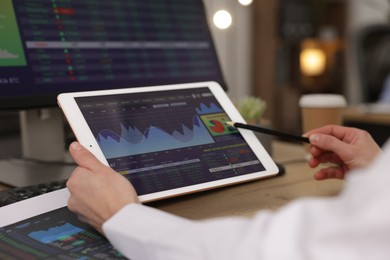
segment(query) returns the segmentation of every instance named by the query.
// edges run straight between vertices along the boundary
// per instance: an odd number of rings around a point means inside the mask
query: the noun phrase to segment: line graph
[[[0,66],[25,66],[26,64],[22,42],[20,36],[13,5],[12,0],[5,0],[1,2],[0,15],[0,39],[1,37],[0,46]]]
[[[190,146],[201,145],[215,142],[208,132],[207,128],[202,124],[198,116],[194,116],[192,121],[193,125],[191,129],[183,124],[180,130],[175,130],[171,133],[168,132],[156,126],[151,126],[142,132],[136,127],[125,127],[121,122],[121,133],[119,134],[109,129],[105,129],[100,132],[97,137],[98,143],[106,158],[110,159],[113,158],[160,151],[189,147]]]
[[[0,47],[0,59],[17,59],[20,57],[16,54],[14,54],[4,49],[1,49]]]
[[[196,108],[196,110],[197,114],[201,115],[205,114],[216,113],[222,112],[224,111],[220,108],[214,103],[210,103],[210,104],[208,107],[206,104],[202,103],[201,102],[198,108]]]
[[[84,99],[77,102],[85,102],[89,105],[84,107],[83,113],[94,136],[106,159],[111,159],[124,157],[198,146],[216,143],[215,136],[233,133],[226,130],[222,124],[229,119],[213,96],[200,98],[208,90],[199,89],[197,94],[195,90],[163,91],[147,93],[135,93],[110,97],[109,99],[93,98]],[[82,103],[78,105],[82,107]]]

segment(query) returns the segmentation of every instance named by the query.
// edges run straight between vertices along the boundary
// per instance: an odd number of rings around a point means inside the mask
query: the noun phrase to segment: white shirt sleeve
[[[383,155],[371,168],[354,172],[346,183],[343,192],[339,196],[331,198],[307,198],[298,200],[275,212],[261,211],[252,218],[225,218],[202,221],[190,221],[146,206],[133,204],[125,207],[103,225],[104,232],[112,244],[127,257],[134,260],[140,259],[144,260],[155,259],[173,260],[200,259],[243,259],[247,260],[256,259],[274,260],[283,259],[341,259],[345,260],[370,259],[389,259],[390,252],[390,175],[388,168],[390,157],[390,144]]]

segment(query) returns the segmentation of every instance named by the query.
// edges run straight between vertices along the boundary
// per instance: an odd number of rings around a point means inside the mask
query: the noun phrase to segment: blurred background
[[[233,101],[238,102],[248,96],[259,97],[268,104],[264,116],[274,128],[295,133],[301,133],[301,121],[298,100],[301,95],[307,93],[336,93],[345,95],[350,106],[358,106],[363,103],[379,103],[382,97],[390,69],[390,30],[389,26],[390,0],[226,0],[204,0],[210,27],[215,43],[219,59],[228,88],[228,92]],[[365,128],[377,136],[381,142],[389,136],[389,111],[381,110],[381,121],[361,122],[350,120],[349,124]],[[18,136],[19,126],[18,111],[0,111],[0,132],[4,137],[8,134]]]
[[[361,104],[386,103],[386,98],[383,97],[387,78],[390,72],[390,0],[255,0],[242,2],[233,0],[210,0],[205,2],[210,20],[210,24],[223,70],[229,89],[229,94],[233,100],[239,100],[250,94],[263,99],[268,103],[265,117],[271,121],[273,127],[290,132],[301,133],[300,112],[297,104],[300,96],[307,93],[335,93],[345,95],[350,107],[362,108]],[[382,143],[389,135],[390,108],[385,106],[378,110],[380,118],[360,119],[353,115],[344,123],[368,129]],[[231,25],[225,29],[218,29],[213,20],[213,16],[219,10],[225,10],[231,14]]]

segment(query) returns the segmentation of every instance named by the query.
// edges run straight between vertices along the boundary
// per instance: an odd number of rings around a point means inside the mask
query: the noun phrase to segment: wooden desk
[[[276,209],[295,199],[305,196],[332,196],[338,194],[342,187],[343,181],[337,180],[332,180],[320,182],[313,179],[312,174],[314,171],[307,166],[305,159],[305,152],[303,146],[299,145],[275,141],[273,144],[274,157],[275,161],[283,164],[286,169],[285,175],[256,181],[199,193],[191,194],[175,198],[149,203],[152,206],[177,215],[192,219],[202,219],[227,216],[250,216],[260,209]],[[0,189],[6,189],[6,186],[0,184]]]
[[[376,108],[372,105],[358,105],[360,106],[348,107],[344,114],[344,125],[358,128],[363,129],[370,133],[374,139],[378,144],[382,146],[388,139],[390,135],[390,110],[390,106],[387,105]]]
[[[366,123],[385,125],[390,125],[390,111],[387,111],[387,113],[383,113],[372,111],[370,113],[370,109],[368,105],[366,106],[360,105],[362,106],[357,106],[349,107],[345,110],[344,115],[344,121],[348,121]]]

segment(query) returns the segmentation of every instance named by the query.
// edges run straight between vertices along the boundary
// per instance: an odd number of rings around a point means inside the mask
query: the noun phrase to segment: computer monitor
[[[56,107],[56,96],[60,93],[66,92],[167,84],[206,81],[217,81],[226,89],[209,28],[202,0],[168,0],[164,1],[148,0],[105,1],[99,0],[78,1],[74,0],[0,0],[0,110],[20,110],[22,142],[24,156],[47,160],[58,160],[63,155],[64,147],[63,123],[61,114]]]

